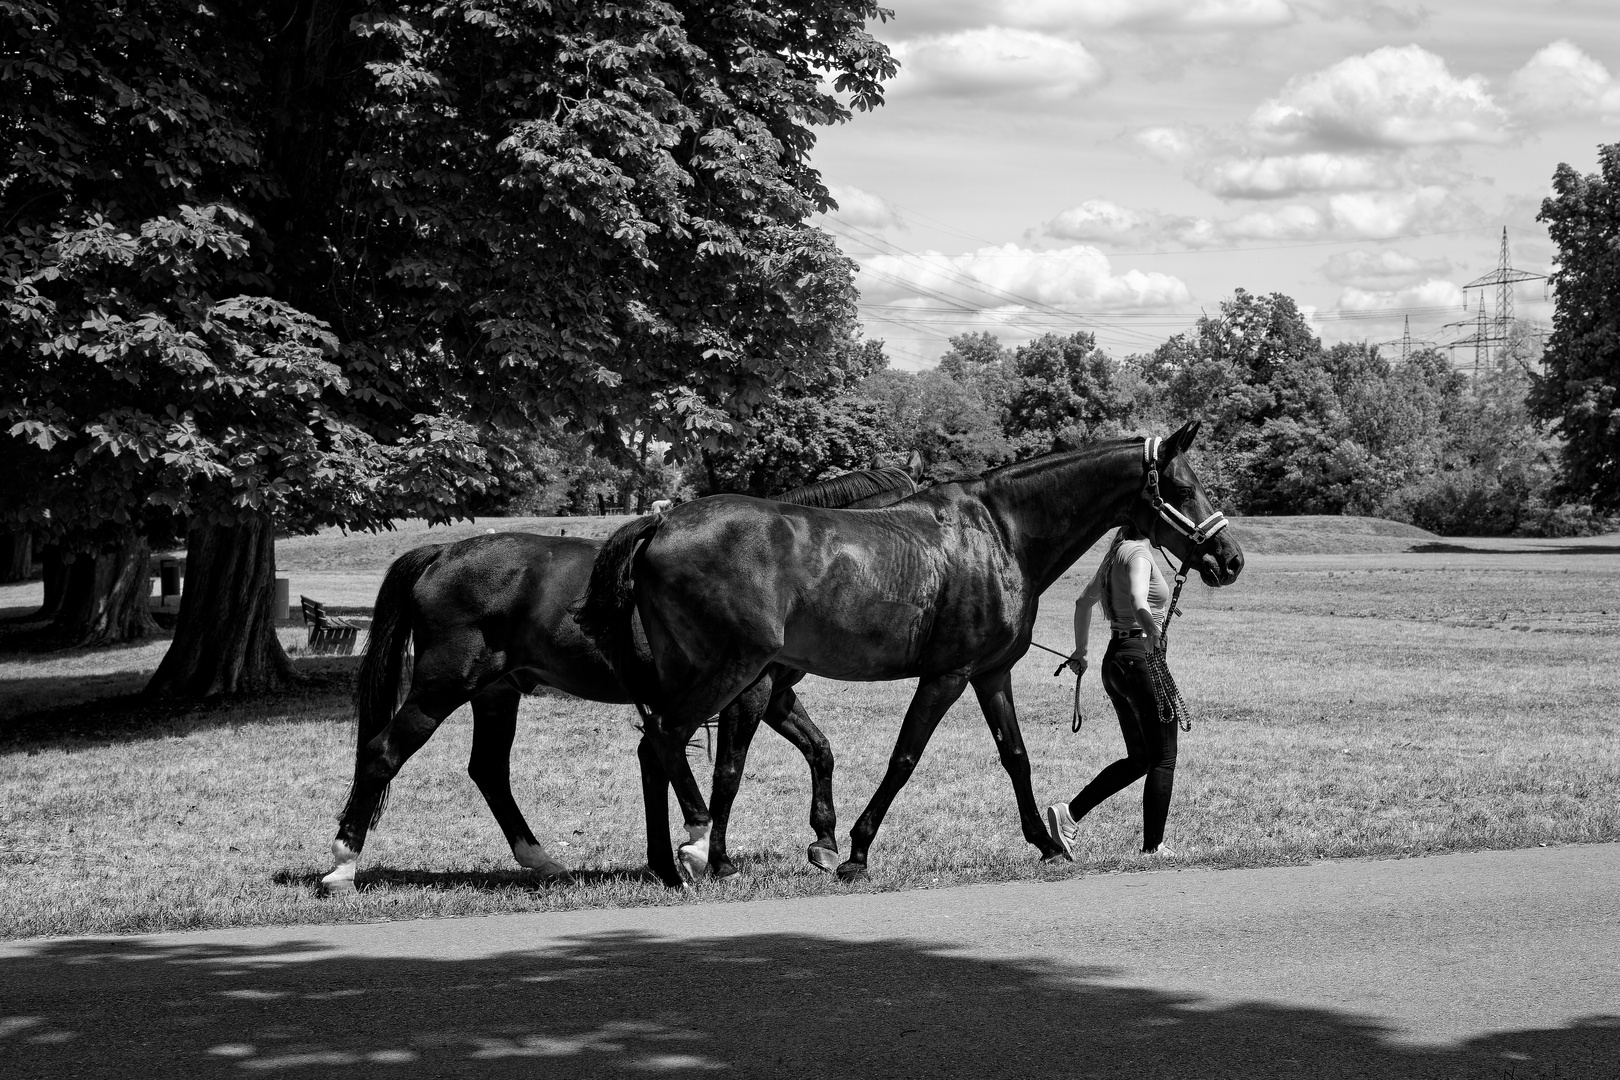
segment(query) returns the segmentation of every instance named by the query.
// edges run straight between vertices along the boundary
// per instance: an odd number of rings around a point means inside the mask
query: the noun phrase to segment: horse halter
[[[1160,520],[1185,537],[1196,547],[1211,539],[1228,525],[1228,520],[1222,512],[1216,511],[1200,523],[1195,523],[1178,509],[1164,501],[1159,490],[1159,477],[1157,459],[1162,440],[1157,437],[1144,438],[1144,465],[1146,472],[1144,495],[1150,502]]]

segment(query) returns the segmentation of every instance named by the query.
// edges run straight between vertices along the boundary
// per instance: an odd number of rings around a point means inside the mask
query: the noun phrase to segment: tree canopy
[[[1557,266],[1551,278],[1557,296],[1552,331],[1545,345],[1545,372],[1531,399],[1538,415],[1555,421],[1563,438],[1564,485],[1570,494],[1609,512],[1620,510],[1620,305],[1615,304],[1620,292],[1620,147],[1619,143],[1599,147],[1599,173],[1584,176],[1566,164],[1560,164],[1553,178],[1553,194],[1543,201],[1538,220],[1544,221],[1558,250]]]
[[[510,430],[555,422],[622,453],[633,432],[688,446],[729,434],[780,386],[812,382],[829,366],[854,324],[852,265],[807,217],[833,204],[807,157],[816,128],[878,105],[895,62],[863,25],[888,13],[870,3],[546,4],[539,0],[402,2],[378,8],[349,0],[199,5],[168,0],[51,5],[20,0],[1,9],[0,118],[13,148],[0,175],[0,411],[22,468],[0,490],[0,517],[70,551],[143,545],[156,531],[211,543],[199,526],[301,529],[329,522],[373,528],[402,513],[460,514],[498,477],[481,459]],[[186,612],[244,601],[187,591]],[[68,506],[75,490],[97,491],[94,502]]]

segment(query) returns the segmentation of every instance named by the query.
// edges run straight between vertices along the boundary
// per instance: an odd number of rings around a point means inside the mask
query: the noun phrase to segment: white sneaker
[[[1073,862],[1073,846],[1077,833],[1077,822],[1073,819],[1066,803],[1059,803],[1048,806],[1045,812],[1045,821],[1048,834],[1061,846],[1064,857]]]

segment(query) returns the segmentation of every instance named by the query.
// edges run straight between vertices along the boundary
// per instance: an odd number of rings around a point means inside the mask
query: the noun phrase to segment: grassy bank
[[[464,768],[471,735],[466,712],[453,716],[396,781],[390,812],[365,852],[359,896],[331,902],[313,894],[353,759],[346,680],[352,661],[308,660],[310,686],[279,698],[157,712],[129,699],[88,700],[87,680],[131,686],[157,659],[138,649],[71,656],[0,655],[0,696],[9,717],[0,734],[0,936],[403,917],[843,892],[804,864],[808,783],[801,758],[767,731],[757,737],[732,834],[743,875],[680,896],[635,880],[643,848],[629,709],[543,696],[524,701],[514,765],[516,793],[542,839],[583,875],[577,886],[538,887],[517,870]],[[1312,554],[1320,529],[1291,542],[1271,525],[1270,551],[1250,533],[1251,566],[1236,587],[1215,593],[1193,585],[1173,635],[1177,676],[1204,718],[1183,740],[1169,838],[1191,865],[1232,866],[1620,839],[1620,746],[1611,721],[1620,679],[1612,660],[1620,632],[1620,544],[1613,538],[1573,542],[1482,541],[1465,544],[1366,532],[1367,540],[1426,551]],[[950,712],[872,849],[872,889],[1062,876],[1136,867],[1140,789],[1129,789],[1085,822],[1076,866],[1043,867],[1020,836],[1007,781],[970,695]],[[1117,726],[1096,681],[1083,687],[1088,722],[1078,737],[1067,726],[1072,682],[1050,676],[1054,661],[1035,651],[1020,665],[1015,688],[1042,802],[1068,797],[1121,749]],[[808,679],[802,698],[839,753],[837,792],[845,829],[880,778],[912,684],[844,684]],[[1036,640],[1065,649],[1068,615],[1089,560],[1047,594]],[[360,577],[382,569],[353,563],[319,572]],[[52,692],[78,698],[52,710]]]

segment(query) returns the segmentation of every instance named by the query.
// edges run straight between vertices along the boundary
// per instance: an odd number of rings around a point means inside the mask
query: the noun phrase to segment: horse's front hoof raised
[[[824,872],[831,873],[838,869],[839,863],[837,849],[829,849],[818,844],[811,844],[807,850],[808,860],[812,866]]]
[[[837,867],[837,875],[840,881],[848,884],[852,884],[868,880],[869,874],[865,864],[847,861]]]

